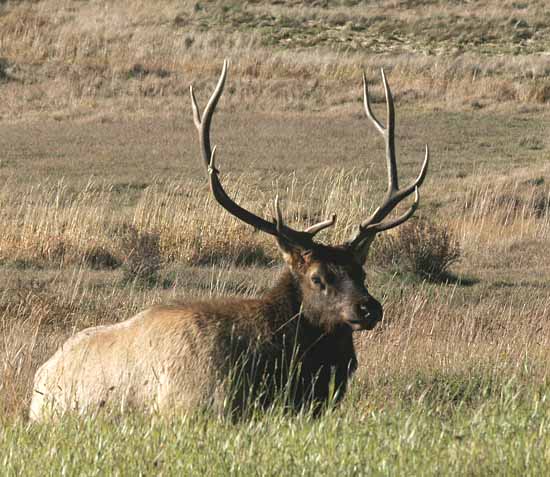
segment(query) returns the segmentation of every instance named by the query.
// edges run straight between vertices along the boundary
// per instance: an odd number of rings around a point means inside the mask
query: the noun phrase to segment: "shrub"
[[[158,234],[139,230],[135,226],[124,226],[121,235],[122,267],[124,274],[124,280],[141,282],[143,284],[152,285],[158,283],[158,275],[161,265],[160,239]]]
[[[121,265],[120,261],[106,248],[102,246],[92,246],[84,252],[83,262],[95,270],[110,269],[115,269]]]
[[[532,196],[531,206],[534,213],[537,218],[542,218],[549,214],[550,208],[550,191],[542,190],[537,192]]]
[[[461,251],[458,242],[446,227],[426,220],[410,221],[397,229],[396,233],[384,236],[374,244],[373,256],[374,262],[383,267],[391,268],[398,271],[412,273],[421,277],[433,280],[442,280],[449,276],[449,267],[459,260]]]

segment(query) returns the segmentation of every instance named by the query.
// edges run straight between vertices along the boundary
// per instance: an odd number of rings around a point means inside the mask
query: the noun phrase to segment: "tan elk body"
[[[385,77],[382,72],[387,104],[387,123],[385,128],[371,112],[366,79],[363,75],[364,103],[367,115],[385,138],[388,169],[388,189],[382,205],[366,220],[360,224],[358,233],[348,242],[333,247],[314,241],[315,234],[335,223],[335,216],[304,231],[295,230],[284,224],[278,201],[275,201],[275,219],[268,221],[242,208],[227,195],[221,184],[215,164],[215,149],[210,146],[210,123],[225,82],[228,63],[224,63],[222,74],[201,118],[192,89],[193,114],[212,192],[219,204],[242,221],[275,237],[287,265],[274,286],[258,299],[223,299],[154,306],[121,323],[85,329],[68,340],[36,373],[29,418],[39,420],[71,410],[92,412],[104,406],[121,410],[136,409],[185,412],[203,408],[212,408],[238,415],[252,405],[269,406],[277,399],[292,409],[312,408],[319,412],[329,401],[338,400],[345,394],[348,381],[357,365],[352,332],[371,329],[382,319],[382,306],[367,291],[363,266],[371,243],[377,233],[399,225],[411,217],[418,205],[418,189],[427,173],[428,149],[419,177],[405,189],[399,189],[395,154],[393,100]],[[397,204],[414,192],[416,200],[402,216],[384,221]]]

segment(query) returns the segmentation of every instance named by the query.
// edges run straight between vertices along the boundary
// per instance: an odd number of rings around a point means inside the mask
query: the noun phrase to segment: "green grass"
[[[456,377],[446,376],[451,386],[438,397],[438,402],[447,396],[449,405],[443,413],[426,394],[387,407],[357,396],[347,401],[345,406],[314,420],[306,416],[288,416],[276,411],[236,424],[210,416],[198,415],[186,418],[133,415],[121,419],[114,416],[81,419],[67,418],[55,425],[34,425],[18,422],[0,430],[0,462],[5,476],[64,475],[265,475],[275,476],[320,475],[545,475],[550,465],[550,408],[548,404],[550,388],[537,389],[510,381],[502,384],[496,392],[485,387],[477,390],[487,393],[486,398],[473,403],[468,401],[468,394],[457,395],[452,389],[470,387],[467,381],[458,382]]]

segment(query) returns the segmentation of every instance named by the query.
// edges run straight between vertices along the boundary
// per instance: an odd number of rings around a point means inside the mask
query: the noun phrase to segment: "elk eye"
[[[320,276],[316,274],[311,276],[311,280],[315,285],[320,287],[322,289],[326,288],[325,287]]]

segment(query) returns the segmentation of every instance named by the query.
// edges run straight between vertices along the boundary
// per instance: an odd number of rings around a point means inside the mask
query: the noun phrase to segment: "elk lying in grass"
[[[73,336],[36,373],[30,415],[32,419],[40,419],[52,412],[95,409],[109,403],[123,409],[128,407],[163,410],[177,409],[186,411],[210,405],[237,413],[249,408],[250,402],[265,407],[284,394],[283,404],[295,409],[310,407],[319,410],[328,402],[340,399],[357,364],[352,335],[353,331],[370,330],[382,319],[382,306],[367,291],[363,266],[375,234],[401,224],[413,215],[419,201],[418,190],[427,173],[428,149],[418,178],[406,188],[399,190],[394,143],[394,106],[390,89],[382,71],[387,104],[387,123],[385,128],[371,111],[366,80],[363,75],[364,104],[367,115],[385,139],[388,173],[388,189],[382,205],[360,225],[356,236],[342,245],[330,246],[314,241],[315,234],[335,223],[335,216],[303,231],[294,230],[284,223],[279,205],[275,199],[275,217],[272,222],[259,217],[239,206],[224,192],[215,163],[215,148],[211,149],[209,132],[213,114],[225,83],[227,66],[225,62],[220,78],[201,118],[192,88],[191,92],[194,120],[199,133],[201,151],[208,173],[212,193],[219,204],[240,220],[275,237],[287,265],[273,288],[257,299],[224,299],[154,306],[121,323],[87,329]],[[397,204],[414,192],[415,200],[406,213],[392,220],[383,221]]]

